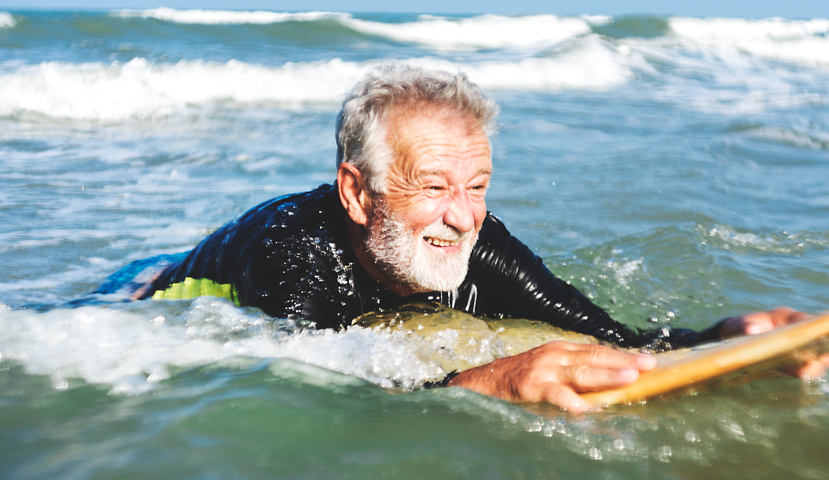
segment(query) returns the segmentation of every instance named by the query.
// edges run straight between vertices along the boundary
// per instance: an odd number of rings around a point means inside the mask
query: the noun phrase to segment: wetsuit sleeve
[[[485,299],[484,315],[496,317],[501,316],[539,320],[563,329],[594,336],[599,339],[624,347],[646,347],[662,350],[702,343],[719,339],[718,328],[697,332],[691,330],[662,328],[644,332],[633,329],[612,319],[604,310],[593,303],[574,287],[554,276],[539,257],[532,253],[530,249],[510,234],[502,223],[490,214],[482,229],[470,265],[470,278],[480,278],[478,297]]]
[[[182,260],[165,269],[147,291],[143,298],[149,297],[189,278],[206,279],[219,284],[232,286],[232,296],[238,305],[257,307],[270,316],[281,318],[297,318],[315,323],[318,328],[338,327],[360,314],[359,304],[350,293],[347,263],[341,260],[342,251],[329,233],[326,225],[336,221],[338,199],[327,192],[337,192],[330,186],[325,185],[312,192],[275,199],[252,209],[207,237]]]

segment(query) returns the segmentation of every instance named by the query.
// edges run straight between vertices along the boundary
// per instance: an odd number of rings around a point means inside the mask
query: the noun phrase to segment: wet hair
[[[494,121],[498,111],[496,103],[484,95],[478,86],[473,83],[462,73],[455,74],[438,70],[430,70],[398,64],[389,64],[370,71],[357,83],[345,99],[337,120],[336,132],[337,148],[337,166],[344,162],[350,163],[360,170],[372,191],[383,194],[386,189],[386,177],[395,157],[386,139],[386,121],[391,111],[396,107],[402,108],[425,105],[446,108],[460,116],[474,119],[488,135],[494,132]]]

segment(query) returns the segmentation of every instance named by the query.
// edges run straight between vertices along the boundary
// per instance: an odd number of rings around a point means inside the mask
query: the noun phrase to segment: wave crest
[[[348,89],[367,71],[386,62],[376,61],[358,63],[339,60],[287,64],[275,67],[251,64],[234,60],[224,63],[199,60],[183,61],[173,64],[154,64],[140,57],[123,64],[45,62],[0,74],[0,117],[27,112],[35,112],[52,117],[111,121],[129,118],[156,118],[215,104],[240,103],[274,103],[292,108],[309,104],[323,104],[336,108]],[[618,53],[598,42],[587,43],[578,49],[556,57],[530,58],[514,62],[493,61],[462,65],[432,58],[410,59],[402,62],[433,69],[466,72],[472,80],[484,88],[553,91],[564,89],[608,88],[624,82],[632,75]]]
[[[293,21],[315,21],[325,19],[351,17],[344,13],[317,11],[293,13],[264,11],[203,10],[199,9],[187,10],[179,10],[163,7],[158,8],[141,10],[120,10],[112,13],[113,15],[124,18],[149,18],[177,23],[218,25],[223,24],[262,24],[279,23]]]
[[[818,34],[829,32],[829,19],[793,20],[778,18],[756,19],[724,18],[698,18],[674,17],[669,19],[669,26],[674,34],[683,37],[701,40],[708,39],[786,39],[801,38]]]
[[[16,24],[15,20],[11,14],[6,12],[0,12],[0,28],[13,28]]]
[[[458,49],[477,48],[507,48],[551,45],[567,39],[591,33],[591,23],[607,22],[607,17],[561,17],[554,15],[537,15],[510,17],[495,15],[483,15],[474,17],[457,19],[444,17],[421,16],[418,21],[399,24],[382,23],[351,18],[340,19],[341,23],[362,33],[385,37],[397,41],[420,44],[438,48],[454,48]]]

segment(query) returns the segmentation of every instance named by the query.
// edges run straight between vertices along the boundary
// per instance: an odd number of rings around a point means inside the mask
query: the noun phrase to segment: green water
[[[825,394],[818,385],[807,385],[791,379],[764,380],[689,397],[653,401],[642,405],[615,408],[576,419],[550,409],[530,408],[534,412],[458,389],[449,389],[401,393],[291,360],[241,361],[232,367],[213,365],[184,371],[160,383],[154,393],[135,397],[107,394],[107,389],[92,385],[74,385],[66,391],[55,391],[47,379],[24,374],[19,366],[4,362],[0,382],[4,392],[2,421],[2,464],[8,478],[379,478],[570,478],[588,473],[594,478],[778,478],[793,474],[801,478],[825,478],[829,422]]]

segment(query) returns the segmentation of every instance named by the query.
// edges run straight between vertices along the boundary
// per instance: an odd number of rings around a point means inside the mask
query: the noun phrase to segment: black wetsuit
[[[235,298],[240,305],[254,306],[275,317],[297,317],[314,322],[318,328],[346,326],[363,313],[394,308],[416,301],[435,301],[476,316],[524,318],[542,321],[564,329],[591,335],[620,346],[664,349],[716,340],[718,333],[715,328],[699,332],[678,329],[637,332],[617,322],[573,287],[555,277],[530,249],[510,234],[502,223],[491,214],[487,215],[472,253],[466,279],[456,291],[423,293],[401,298],[387,290],[367,274],[355,257],[346,233],[345,216],[335,187],[323,185],[313,191],[274,199],[257,206],[207,237],[183,259],[167,267],[144,294],[144,299],[189,277],[233,285]]]

